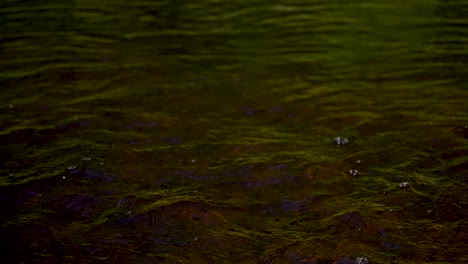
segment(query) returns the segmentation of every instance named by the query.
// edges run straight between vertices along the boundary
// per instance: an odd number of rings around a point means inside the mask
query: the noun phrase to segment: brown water
[[[468,263],[468,187],[468,96],[468,1],[393,1],[367,0],[354,3],[347,1],[94,1],[10,1],[0,3],[1,164],[0,168],[1,246],[8,263],[367,263]],[[333,140],[339,136],[348,139],[347,145],[337,145]]]

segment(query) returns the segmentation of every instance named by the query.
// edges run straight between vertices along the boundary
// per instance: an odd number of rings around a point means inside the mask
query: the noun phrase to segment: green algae
[[[340,263],[340,258],[366,257],[370,263],[441,263],[466,262],[467,208],[466,172],[468,163],[466,90],[466,20],[461,12],[467,7],[465,2],[449,3],[434,0],[388,3],[367,1],[357,4],[334,1],[326,3],[287,2],[273,4],[261,0],[252,2],[170,1],[126,3],[112,0],[99,7],[93,1],[77,2],[72,6],[51,4],[36,6],[13,1],[2,10],[2,57],[0,64],[2,91],[0,146],[3,164],[0,170],[1,206],[5,208],[2,226],[14,232],[6,236],[9,243],[15,243],[20,261],[50,262],[57,255],[57,262],[184,263]],[[349,144],[337,147],[332,140],[338,136],[349,139]],[[401,182],[409,182],[409,188],[399,188]],[[29,247],[37,242],[46,249]]]

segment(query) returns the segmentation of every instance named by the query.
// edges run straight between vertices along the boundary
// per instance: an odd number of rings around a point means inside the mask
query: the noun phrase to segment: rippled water
[[[34,1],[4,0],[0,5],[1,165],[0,170],[1,244],[12,263],[336,263],[468,263],[467,179],[468,167],[468,1],[409,0],[405,1],[257,1]],[[336,144],[337,137],[347,140],[346,144]]]

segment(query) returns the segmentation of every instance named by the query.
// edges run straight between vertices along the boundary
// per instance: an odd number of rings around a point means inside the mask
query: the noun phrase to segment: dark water
[[[313,1],[213,1],[34,1],[4,0],[0,5],[1,164],[0,168],[1,246],[10,263],[364,263],[402,263],[468,263],[468,100],[468,1],[417,0]],[[333,139],[339,136],[349,139],[347,145],[337,146]]]

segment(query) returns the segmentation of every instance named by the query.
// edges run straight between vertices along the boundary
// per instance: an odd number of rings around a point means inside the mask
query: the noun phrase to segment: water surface
[[[363,257],[371,263],[468,263],[467,179],[468,165],[468,73],[468,1],[378,1],[235,1],[12,1],[0,4],[1,157],[0,180],[2,247],[15,263],[355,263]],[[348,144],[337,146],[333,139],[339,136],[348,139]]]

